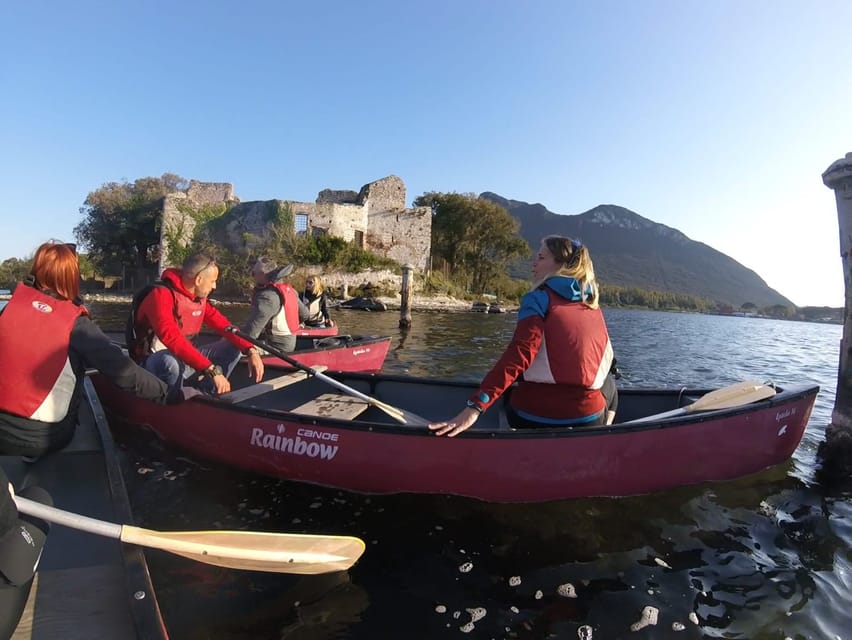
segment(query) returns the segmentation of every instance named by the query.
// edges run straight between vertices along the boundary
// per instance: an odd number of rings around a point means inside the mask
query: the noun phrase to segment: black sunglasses
[[[215,263],[215,258],[210,258],[206,264],[195,272],[194,277],[197,276],[212,265],[216,264]]]

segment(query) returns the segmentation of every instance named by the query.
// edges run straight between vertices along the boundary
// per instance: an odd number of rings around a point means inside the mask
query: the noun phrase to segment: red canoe
[[[321,338],[298,336],[296,349],[290,355],[303,364],[313,367],[322,365],[333,371],[380,371],[390,348],[391,336],[354,336],[344,335]],[[290,365],[275,357],[268,356],[263,359],[267,367],[278,368],[282,367],[291,368]],[[212,333],[203,333],[195,339],[200,344],[218,340],[219,336]],[[118,344],[124,338],[116,332],[107,332]]]
[[[94,377],[105,408],[116,420],[151,427],[163,440],[198,457],[264,475],[366,493],[426,493],[463,495],[494,502],[532,502],[592,496],[624,496],[648,493],[696,483],[728,480],[754,473],[788,460],[801,440],[819,388],[810,384],[783,389],[771,398],[739,407],[672,416],[631,424],[624,422],[685,406],[704,395],[705,391],[621,389],[617,422],[613,426],[514,430],[508,426],[498,406],[485,413],[470,430],[453,439],[434,436],[426,427],[401,424],[390,417],[389,406],[382,410],[338,393],[328,382],[315,377],[264,393],[280,382],[238,391],[244,395],[231,403],[206,398],[167,408],[123,393],[102,377]],[[333,378],[384,403],[436,421],[452,415],[474,391],[475,383],[341,372]]]
[[[325,327],[321,328],[311,327],[302,327],[296,331],[296,336],[320,337],[337,336],[339,331],[337,326],[333,326],[331,327]]]
[[[315,367],[323,365],[333,371],[380,371],[390,347],[391,336],[334,336],[320,339],[297,337],[297,349],[289,355],[306,366]],[[293,368],[289,364],[273,356],[265,356],[264,361],[265,366],[276,368]]]

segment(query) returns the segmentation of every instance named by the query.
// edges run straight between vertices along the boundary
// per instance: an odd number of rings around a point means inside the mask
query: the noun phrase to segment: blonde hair
[[[542,285],[551,276],[564,276],[573,278],[579,283],[583,298],[583,303],[590,308],[595,309],[599,307],[599,288],[595,278],[593,264],[587,247],[577,240],[565,236],[551,235],[543,238],[542,243],[553,256],[558,266],[557,270],[545,276],[539,281],[534,283],[532,288],[535,289]]]
[[[306,288],[308,280],[313,280],[314,284],[312,290],[313,295],[319,297],[323,293],[324,289],[323,283],[321,278],[319,275],[309,276],[306,280]]]

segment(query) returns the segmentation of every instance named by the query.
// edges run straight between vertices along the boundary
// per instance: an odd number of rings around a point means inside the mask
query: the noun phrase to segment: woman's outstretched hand
[[[449,437],[453,437],[473,426],[480,414],[476,409],[470,408],[465,408],[456,416],[450,420],[436,423],[429,423],[428,428],[433,431],[439,436],[446,435]]]

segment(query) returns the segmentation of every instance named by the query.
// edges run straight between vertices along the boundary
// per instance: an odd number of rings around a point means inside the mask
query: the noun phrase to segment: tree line
[[[286,201],[269,201],[264,234],[244,238],[241,250],[231,250],[219,243],[221,218],[227,211],[227,204],[196,206],[179,200],[179,210],[192,220],[192,233],[177,228],[161,235],[163,203],[167,195],[188,190],[188,180],[167,172],[159,177],[144,177],[131,182],[109,182],[89,193],[80,209],[82,219],[73,232],[81,248],[81,269],[84,279],[143,271],[154,273],[162,255],[175,265],[192,253],[205,252],[215,256],[220,267],[219,290],[224,293],[244,293],[251,285],[248,266],[260,255],[267,255],[282,263],[293,263],[297,266],[320,265],[326,269],[356,272],[371,268],[399,268],[396,263],[335,236],[296,234],[292,206]],[[507,302],[516,301],[529,289],[530,281],[508,276],[509,263],[529,256],[532,250],[520,234],[520,224],[505,208],[472,194],[427,192],[415,199],[413,205],[432,208],[431,268],[424,278],[424,290],[471,298],[489,294]],[[720,310],[717,302],[689,295],[601,284],[601,302],[606,305],[699,311]],[[10,287],[28,274],[31,258],[10,258],[0,263],[0,286]],[[796,310],[776,305],[771,308],[752,311],[777,317],[791,316]]]

